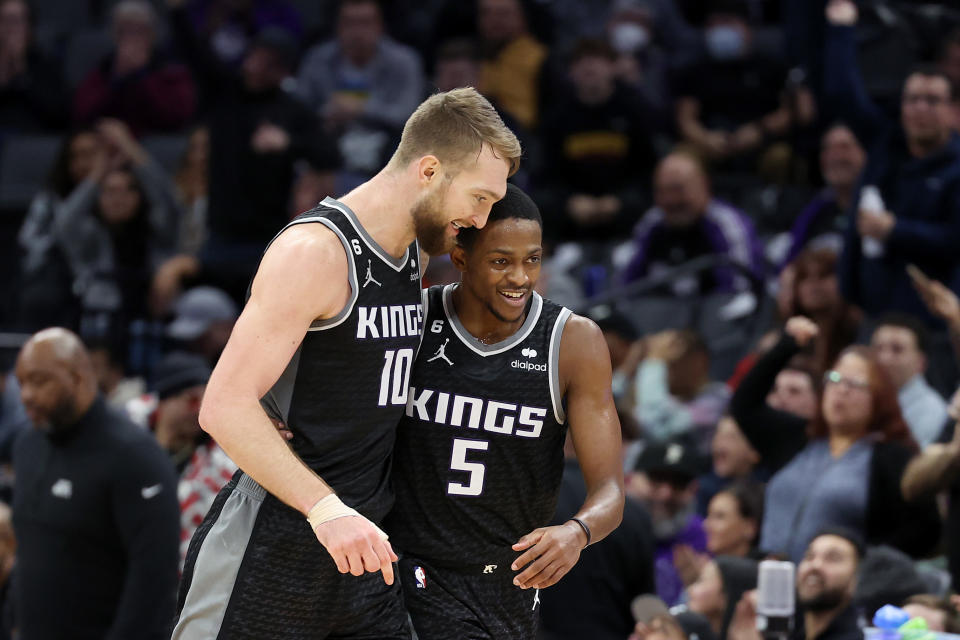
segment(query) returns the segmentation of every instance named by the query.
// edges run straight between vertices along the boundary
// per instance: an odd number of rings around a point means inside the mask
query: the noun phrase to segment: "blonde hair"
[[[510,165],[510,176],[517,171],[522,152],[520,144],[516,136],[504,123],[490,102],[472,87],[466,87],[435,94],[424,101],[407,120],[402,133],[401,140],[388,166],[396,168],[406,166],[412,161],[426,155],[433,155],[455,172],[469,156],[479,154],[486,143],[496,156],[505,159]]]

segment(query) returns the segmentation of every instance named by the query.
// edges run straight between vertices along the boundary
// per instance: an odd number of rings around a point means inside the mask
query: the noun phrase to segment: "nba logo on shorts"
[[[423,568],[419,566],[414,566],[414,575],[416,582],[416,586],[418,589],[422,589],[426,588],[426,579],[425,572]]]

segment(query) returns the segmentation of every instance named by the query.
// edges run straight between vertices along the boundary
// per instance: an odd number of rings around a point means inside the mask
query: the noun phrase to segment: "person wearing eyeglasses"
[[[892,310],[919,316],[932,328],[942,329],[942,325],[927,311],[911,284],[904,267],[911,262],[938,281],[953,283],[960,269],[960,256],[955,249],[960,243],[960,200],[955,196],[960,188],[960,136],[953,129],[955,122],[954,104],[957,98],[949,76],[935,64],[913,67],[902,84],[899,121],[894,120],[869,97],[857,61],[857,5],[850,0],[831,0],[825,5],[827,19],[823,107],[829,119],[838,117],[850,124],[864,148],[868,149],[868,160],[852,198],[839,273],[844,297],[861,307],[870,319]],[[860,199],[868,186],[875,186],[882,202]]]
[[[759,547],[764,552],[781,554],[798,563],[811,539],[823,526],[843,526],[862,534],[869,544],[887,544],[917,558],[930,550],[939,540],[940,521],[933,498],[907,504],[899,489],[904,468],[919,449],[901,414],[894,385],[868,348],[856,346],[845,348],[824,376],[817,414],[811,419],[769,406],[765,401],[773,381],[794,355],[812,344],[818,333],[817,325],[804,317],[789,318],[782,337],[776,346],[759,359],[732,396],[730,410],[741,429],[773,475],[767,487]]]

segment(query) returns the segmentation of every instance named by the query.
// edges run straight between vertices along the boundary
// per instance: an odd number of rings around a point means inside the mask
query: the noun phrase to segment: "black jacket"
[[[69,431],[52,436],[36,429],[26,430],[14,447],[15,490],[13,505],[13,523],[18,544],[15,588],[15,621],[23,639],[71,638],[76,639],[149,640],[169,637],[178,573],[179,515],[174,468],[151,435],[105,405],[100,397]]]
[[[940,521],[935,501],[931,498],[910,503],[905,502],[900,489],[901,477],[914,452],[899,443],[877,442],[874,446],[869,479],[865,537],[869,544],[888,544],[914,557],[920,557],[930,552],[940,539]],[[774,474],[783,467],[807,445],[807,421],[797,415],[772,408],[766,404],[766,397],[773,385],[776,376],[799,350],[795,340],[786,334],[776,346],[758,360],[742,381],[731,399],[730,411],[750,443],[760,453],[763,465]]]
[[[636,596],[647,593],[655,593],[654,572],[654,558],[655,544],[650,517],[642,506],[628,497],[625,502],[622,524],[607,537],[584,550],[577,564],[555,585],[541,593],[541,631],[546,639],[555,640],[590,638],[594,640],[623,640],[635,627],[629,605]],[[583,504],[587,493],[584,479],[576,460],[567,460],[565,467],[555,516],[550,524],[559,525],[573,517]]]

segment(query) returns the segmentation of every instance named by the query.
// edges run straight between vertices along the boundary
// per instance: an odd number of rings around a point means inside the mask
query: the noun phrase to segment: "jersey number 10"
[[[406,405],[411,371],[414,355],[414,351],[410,348],[397,350],[388,350],[384,352],[385,362],[381,376],[381,381],[378,402],[379,406],[396,405]]]

